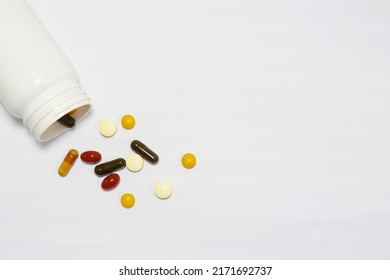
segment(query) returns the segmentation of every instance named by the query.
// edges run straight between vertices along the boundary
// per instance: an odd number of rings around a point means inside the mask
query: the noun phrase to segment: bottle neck
[[[72,116],[77,122],[86,115],[91,106],[90,100],[79,84],[75,81],[65,81],[50,88],[32,100],[24,111],[22,116],[24,125],[30,129],[30,131],[38,141],[47,141],[65,132],[69,128],[56,121],[67,113],[72,112]]]

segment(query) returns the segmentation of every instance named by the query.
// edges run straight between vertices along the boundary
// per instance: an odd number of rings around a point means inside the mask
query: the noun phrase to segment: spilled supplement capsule
[[[58,122],[67,127],[70,128],[74,127],[76,123],[75,119],[71,116],[69,115],[71,114],[65,114],[65,115],[58,119],[57,122]]]
[[[88,163],[96,163],[100,161],[101,159],[101,155],[100,153],[96,151],[90,150],[91,151],[86,151],[81,154],[80,157],[83,162]]]
[[[120,181],[120,177],[118,174],[114,173],[109,175],[105,178],[104,179],[101,184],[102,189],[107,191],[110,190],[114,189],[119,183]]]
[[[126,162],[125,159],[121,158],[117,158],[117,159],[100,164],[96,166],[94,170],[95,174],[99,176],[103,176],[111,173],[121,169],[125,167],[126,166]]]
[[[138,140],[135,140],[131,142],[131,148],[138,154],[146,160],[150,162],[151,163],[155,164],[157,163],[159,159],[158,155],[151,150],[144,144]]]
[[[74,163],[77,160],[78,156],[78,151],[74,149],[71,149],[67,154],[64,159],[59,168],[58,169],[58,174],[61,176],[65,176],[68,174]]]

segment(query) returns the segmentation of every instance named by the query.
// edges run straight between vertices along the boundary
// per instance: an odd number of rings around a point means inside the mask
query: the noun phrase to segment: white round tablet
[[[139,171],[143,168],[144,162],[143,158],[139,155],[135,153],[126,158],[126,166],[130,171],[137,172]]]
[[[106,137],[111,137],[115,134],[117,130],[117,126],[115,122],[113,120],[109,119],[105,119],[100,123],[99,128],[99,130],[102,135]]]
[[[163,180],[161,180],[157,182],[154,187],[154,192],[157,197],[163,199],[165,199],[171,196],[173,188],[170,182]]]

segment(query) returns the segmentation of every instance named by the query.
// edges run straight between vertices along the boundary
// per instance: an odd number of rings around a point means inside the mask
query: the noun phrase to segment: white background
[[[385,0],[355,1],[340,0],[324,1],[155,1],[29,0],[31,5],[77,69],[83,86],[93,101],[93,110],[75,129],[46,144],[36,142],[19,120],[9,115],[2,106],[0,113],[2,135],[0,150],[0,259],[341,259],[381,259],[390,257],[390,130],[390,2]],[[115,190],[106,193],[100,188],[101,178],[94,176],[93,167],[78,161],[66,178],[58,176],[57,169],[68,150],[75,147],[80,153],[93,148],[101,152],[105,161],[131,154],[129,143],[135,139],[143,141],[160,155],[160,164],[153,166],[146,163],[143,170],[135,174],[125,170],[119,172],[122,181]],[[162,178],[171,180],[175,192],[169,200],[158,200],[153,193],[153,183]],[[107,116],[118,123],[118,133],[108,140],[98,133],[98,123]],[[190,151],[197,155],[198,165],[192,170],[185,170],[180,163],[181,154]],[[120,127],[120,118],[128,112],[137,118],[137,126],[129,132]],[[119,202],[123,192],[132,192],[138,200],[133,209],[124,209]]]

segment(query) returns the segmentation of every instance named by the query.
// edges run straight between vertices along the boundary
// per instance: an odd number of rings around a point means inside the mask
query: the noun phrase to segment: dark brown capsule
[[[111,190],[115,188],[119,183],[120,181],[120,177],[118,174],[114,173],[109,175],[102,181],[101,186],[103,190]]]
[[[76,122],[74,118],[68,114],[65,114],[65,115],[58,119],[57,122],[58,122],[65,126],[69,128],[71,128],[75,126]]]
[[[96,163],[100,161],[101,159],[101,154],[99,152],[90,150],[92,151],[87,151],[83,152],[80,156],[81,160],[87,163]]]
[[[117,158],[117,159],[100,164],[96,166],[94,170],[95,174],[99,176],[103,176],[114,172],[123,168],[126,166],[126,162],[125,159],[121,158]]]
[[[150,162],[151,163],[155,164],[157,163],[159,159],[158,155],[151,150],[144,144],[138,140],[135,140],[131,142],[131,148],[138,154],[146,160]]]

